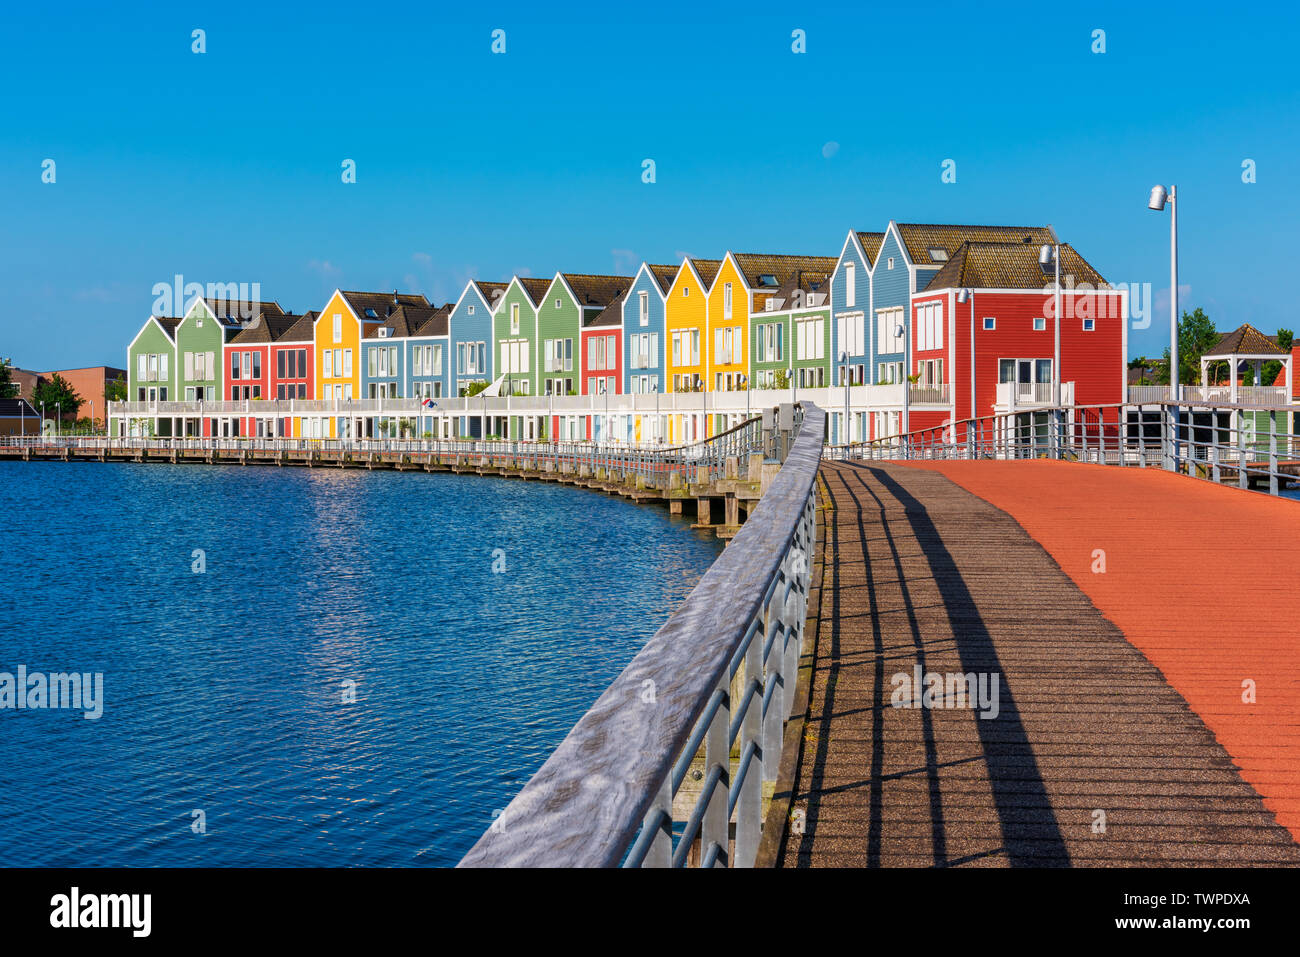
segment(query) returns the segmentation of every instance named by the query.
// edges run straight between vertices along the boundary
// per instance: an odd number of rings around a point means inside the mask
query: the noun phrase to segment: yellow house
[[[736,256],[729,251],[725,256],[710,289],[707,308],[708,330],[705,345],[705,364],[708,371],[707,389],[711,391],[734,391],[744,387],[748,366],[747,360],[748,330],[751,299],[751,290]]]
[[[677,393],[702,391],[709,381],[706,361],[709,287],[719,270],[722,261],[693,259],[687,256],[679,267],[666,296],[665,305],[666,368],[664,377],[668,392]],[[679,414],[670,417],[668,439],[675,442],[690,441],[703,437],[703,417]]]
[[[316,319],[313,333],[315,369],[315,398],[332,403],[358,399],[363,396],[360,344],[368,327],[382,325],[399,304],[430,306],[425,296],[414,294],[353,292],[336,289]],[[360,437],[363,433],[363,416],[338,415],[326,420],[319,434],[311,437],[332,438]]]

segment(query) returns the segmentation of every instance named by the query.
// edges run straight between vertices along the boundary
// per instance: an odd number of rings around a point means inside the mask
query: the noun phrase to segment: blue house
[[[665,300],[677,272],[677,267],[669,265],[653,265],[642,262],[622,304],[624,352],[623,373],[623,392],[635,394],[665,392],[665,353],[667,341],[665,330]]]
[[[499,301],[508,288],[508,283],[470,280],[449,313],[449,344],[450,396],[462,396],[468,388],[477,383],[490,384],[494,378],[493,315]]]
[[[831,278],[832,332],[830,356],[832,382],[842,385],[844,381],[844,368],[847,364],[851,383],[873,383],[877,381],[875,366],[875,338],[873,334],[872,273],[885,233],[849,231]],[[799,381],[798,387],[816,387],[823,383]],[[811,370],[800,370],[800,377],[805,379]],[[839,356],[848,353],[847,363],[841,363]]]

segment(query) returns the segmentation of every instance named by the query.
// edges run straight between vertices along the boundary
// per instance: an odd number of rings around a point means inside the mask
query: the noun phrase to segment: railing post
[[[780,609],[785,605],[781,590],[782,582],[779,576],[771,596],[764,609],[763,616],[765,621],[764,642],[766,649],[764,696],[762,713],[763,723],[762,765],[764,782],[775,782],[778,774],[780,757],[783,744],[782,725],[785,712],[784,697],[784,655],[779,640],[782,625]]]
[[[1245,420],[1244,412],[1235,409],[1233,415],[1237,425],[1238,469],[1238,484],[1240,489],[1247,489],[1249,484],[1246,463]]]
[[[762,649],[763,645],[762,616],[760,611],[756,632],[751,639],[744,658],[744,697],[741,706],[745,709],[739,744],[742,764],[752,745],[756,750],[745,770],[737,805],[736,842],[736,867],[753,867],[761,838],[762,814],[762,770],[763,752],[761,739],[762,731]]]
[[[1271,495],[1275,496],[1279,494],[1278,459],[1277,424],[1277,414],[1275,409],[1269,409],[1270,431],[1269,478],[1269,490]]]
[[[721,774],[711,796],[702,821],[700,846],[701,864],[705,859],[712,845],[716,843],[720,849],[717,859],[717,866],[727,866],[730,861],[729,823],[730,749],[729,737],[730,707],[728,692],[730,676],[724,673],[718,685],[724,696],[711,721],[705,740],[705,771],[707,779],[715,767],[720,768]]]

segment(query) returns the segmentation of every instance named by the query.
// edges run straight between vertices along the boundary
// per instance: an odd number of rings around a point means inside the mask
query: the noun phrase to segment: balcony
[[[935,404],[944,405],[950,403],[950,387],[948,383],[938,384],[914,384],[909,386],[909,403],[913,405]]]
[[[1054,405],[1054,387],[1052,383],[1004,383],[997,384],[996,403],[998,411],[1019,410],[1041,407],[1050,407]],[[1062,382],[1061,387],[1061,404],[1071,406],[1074,402],[1074,382]]]
[[[1182,400],[1186,402],[1198,402],[1241,405],[1262,408],[1280,408],[1289,406],[1291,400],[1286,386],[1237,386],[1235,399],[1231,385],[1203,386],[1183,385],[1182,390]],[[1154,404],[1171,400],[1169,385],[1128,386],[1128,402],[1134,404]]]

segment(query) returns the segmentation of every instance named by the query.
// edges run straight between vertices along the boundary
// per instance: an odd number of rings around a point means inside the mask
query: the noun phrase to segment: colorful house
[[[1022,239],[1011,242],[963,241],[910,303],[910,372],[916,376],[908,426],[913,431],[997,413],[1015,412],[1018,424],[1046,431],[1047,413],[1038,411],[1053,404],[1057,298],[1053,290],[1055,267],[1040,265],[1040,245]],[[1062,404],[1098,405],[1124,402],[1126,397],[1127,292],[1111,289],[1102,276],[1068,244],[1061,244],[1060,377]]]
[[[429,307],[429,303],[423,295],[413,294],[360,292],[336,290],[313,323],[313,361],[317,400],[339,402],[363,397],[361,345],[367,331],[378,328],[402,305]],[[364,418],[357,416],[337,416],[324,421],[323,434],[314,438],[336,438],[364,435]],[[312,429],[322,428],[318,419],[313,421]]]
[[[751,314],[750,340],[752,344],[750,358],[752,389],[789,389],[793,380],[798,388],[823,388],[829,383],[830,353],[832,342],[832,319],[830,301],[831,276],[825,272],[797,270],[775,293],[756,295],[757,307]]]
[[[364,397],[369,399],[410,398],[433,401],[448,396],[450,376],[448,318],[453,306],[449,303],[438,308],[400,304],[382,325],[367,327],[364,331],[362,381]],[[422,435],[432,427],[426,417],[404,415],[393,421],[381,414],[379,418],[380,434],[399,435],[415,434]],[[367,422],[367,434],[373,434],[373,419]]]
[[[856,368],[866,363],[849,362],[850,381],[901,382],[904,369],[912,365],[907,349],[910,334],[908,321],[911,296],[925,287],[947,263],[963,242],[1025,243],[1037,251],[1041,244],[1057,242],[1051,226],[1037,227],[897,223],[891,220],[886,229],[871,275],[872,353],[875,369]],[[836,382],[842,384],[845,372],[842,367],[836,374]]]
[[[843,366],[838,357],[846,354],[853,381],[885,384],[901,380],[901,366],[875,362],[877,343],[872,305],[872,276],[886,233],[850,231],[845,240],[831,279],[832,327],[826,353],[826,369],[813,368],[796,376],[796,385],[801,388],[828,385],[837,380],[832,370]],[[837,378],[843,382],[842,370]]]
[[[538,334],[542,381],[538,394],[551,395],[586,394],[582,377],[588,367],[580,353],[583,328],[623,295],[631,283],[631,277],[603,275],[557,273],[546,291],[538,312]],[[606,364],[602,353],[600,369],[605,370]],[[617,366],[617,355],[611,360]]]
[[[508,288],[508,283],[470,280],[449,314],[450,347],[453,354],[452,389],[451,395],[462,396],[475,384],[489,384],[494,380],[493,315],[497,304]]]
[[[233,402],[307,397],[307,389],[297,387],[304,384],[295,377],[293,386],[287,385],[286,375],[291,372],[297,377],[305,377],[310,342],[303,342],[289,348],[289,335],[310,336],[310,320],[305,316],[285,315],[264,315],[239,330],[223,347],[221,365],[225,375],[220,398]],[[215,430],[221,435],[269,436],[281,437],[294,435],[292,423],[286,420],[272,421],[249,416],[222,417]],[[201,434],[213,435],[211,420],[206,415]]]
[[[150,315],[128,346],[127,366],[128,376],[127,400],[152,404],[175,400],[176,394],[175,332],[181,321],[180,317],[158,317]],[[169,418],[155,419],[152,427],[155,435],[172,435],[172,423]]]
[[[581,331],[580,349],[582,394],[595,396],[620,394],[622,390],[622,333],[623,307],[626,294],[625,289],[607,307],[585,324]],[[627,439],[629,416],[619,416],[617,425],[611,421],[608,429],[601,427],[603,415],[586,437],[598,440],[612,440],[621,441]]]
[[[624,392],[638,394],[665,392],[665,306],[667,296],[678,268],[670,265],[652,265],[643,262],[621,304],[624,351]]]
[[[665,333],[667,341],[667,365],[665,375],[669,393],[704,392],[708,373],[705,357],[705,343],[708,332],[708,292],[722,264],[722,260],[703,260],[686,257],[679,267],[665,300]],[[705,435],[704,406],[702,401],[700,414],[675,414],[668,419],[668,442],[693,441]]]
[[[225,371],[225,345],[242,331],[273,317],[284,317],[284,312],[276,302],[245,302],[197,296],[191,302],[175,333],[178,396],[185,401],[219,401],[231,395],[223,386]],[[262,398],[264,394],[266,349],[262,347],[242,353],[242,359],[249,360],[250,366],[237,369],[245,380],[258,386],[242,394],[242,398]],[[207,434],[198,417],[184,419],[184,435]]]

